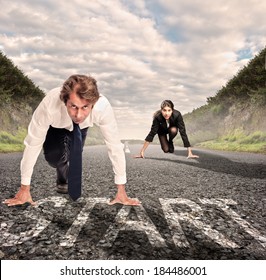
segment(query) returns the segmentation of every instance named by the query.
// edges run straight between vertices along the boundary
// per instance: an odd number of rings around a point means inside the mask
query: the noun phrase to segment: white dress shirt
[[[60,100],[60,88],[55,88],[47,94],[36,109],[33,115],[28,128],[28,133],[24,141],[25,147],[21,164],[21,184],[26,185],[30,185],[34,166],[41,151],[50,125],[55,128],[64,128],[70,131],[73,131],[73,124],[65,106],[64,102]],[[126,168],[125,155],[123,149],[123,145],[120,141],[117,124],[112,107],[106,97],[100,95],[100,97],[94,106],[91,112],[81,125],[80,123],[80,128],[92,127],[94,123],[99,126],[108,149],[108,154],[112,164],[115,177],[115,184],[126,184]]]

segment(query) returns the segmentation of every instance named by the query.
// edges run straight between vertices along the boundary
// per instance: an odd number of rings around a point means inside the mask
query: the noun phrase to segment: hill
[[[188,113],[184,117],[190,141],[193,145],[216,149],[245,151],[266,153],[266,74],[266,48],[265,48],[245,66],[216,93],[216,95],[207,99],[207,104]],[[0,152],[9,151],[21,151],[23,148],[23,140],[26,134],[26,129],[31,118],[33,112],[41,100],[44,96],[44,92],[37,86],[2,53],[0,53]],[[103,144],[103,139],[98,127],[94,126],[89,132],[86,144]],[[174,144],[182,145],[179,137]]]
[[[194,110],[190,113],[184,115],[184,120],[186,124],[188,134],[190,139],[193,144],[208,148],[256,152],[266,153],[266,64],[266,47],[256,56],[219,90],[214,97],[207,98],[207,104]],[[180,139],[177,143],[180,144]]]
[[[0,129],[0,151],[19,151],[23,149],[23,140],[26,134],[26,128],[31,118],[33,112],[44,95],[43,91],[38,88],[23,72],[14,65],[12,61],[5,56],[1,51],[0,53]]]
[[[0,51],[0,152],[19,151],[23,150],[24,147],[23,142],[27,132],[27,127],[31,119],[33,113],[45,94],[41,89],[37,86],[8,58]],[[89,130],[89,135],[87,138],[86,144],[94,144],[103,143],[101,133],[97,127],[94,127]]]
[[[0,124],[1,130],[5,130],[12,133],[18,132],[17,131],[22,128],[25,128],[29,121],[34,110],[37,106],[40,101],[44,96],[43,91],[38,88],[28,77],[24,75],[22,71],[17,68],[13,63],[13,62],[0,52]]]

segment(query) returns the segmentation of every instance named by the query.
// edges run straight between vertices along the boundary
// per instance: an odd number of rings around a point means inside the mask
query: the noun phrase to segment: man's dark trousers
[[[52,167],[56,168],[57,174],[57,179],[56,184],[60,185],[61,184],[67,184],[68,180],[69,157],[70,153],[71,136],[72,132],[65,129],[57,128],[50,126],[47,133],[45,141],[43,145],[44,155],[46,160]],[[87,134],[88,128],[81,129],[82,137],[82,145],[84,146],[85,141]]]

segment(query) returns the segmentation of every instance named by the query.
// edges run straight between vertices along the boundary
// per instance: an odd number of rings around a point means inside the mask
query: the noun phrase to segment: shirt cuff
[[[27,177],[22,177],[21,180],[21,184],[24,185],[30,185],[31,181],[31,178]]]
[[[127,175],[121,176],[115,175],[115,184],[119,185],[122,184],[126,184],[127,181],[126,176]]]

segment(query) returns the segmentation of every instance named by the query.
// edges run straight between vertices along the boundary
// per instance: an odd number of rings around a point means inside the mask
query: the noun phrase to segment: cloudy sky
[[[114,108],[122,138],[133,138],[144,139],[150,128],[153,112],[158,109],[162,100],[171,99],[179,111],[184,114],[206,104],[206,97],[213,96],[244,65],[266,45],[266,22],[265,18],[266,2],[259,0],[120,0],[56,0],[15,0],[11,1],[0,0],[0,50],[11,59],[30,78],[42,89],[46,91],[61,85],[66,78],[74,73],[89,74],[97,79],[100,92],[107,96]]]

